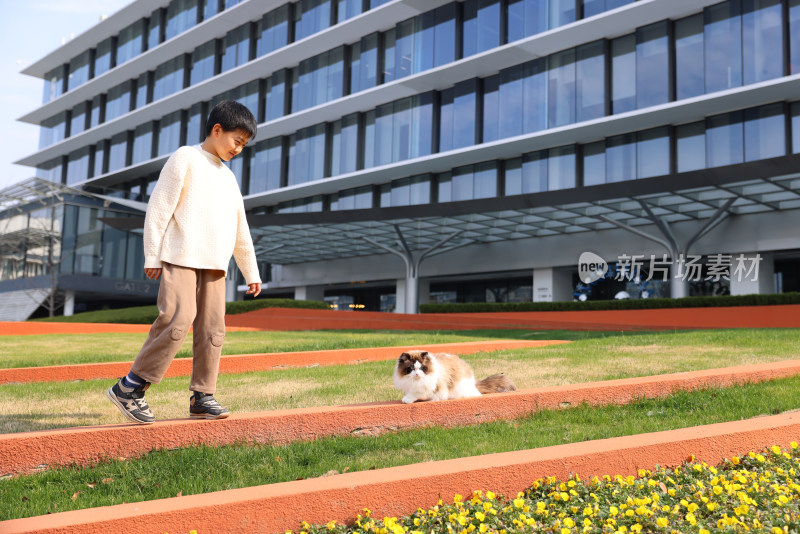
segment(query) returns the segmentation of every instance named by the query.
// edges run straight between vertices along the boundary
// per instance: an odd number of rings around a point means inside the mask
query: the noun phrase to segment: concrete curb
[[[283,443],[335,435],[376,435],[386,431],[427,426],[461,426],[501,419],[517,418],[544,409],[554,409],[586,403],[593,405],[623,404],[635,399],[663,397],[677,391],[755,382],[800,374],[800,360],[780,362],[543,388],[442,402],[424,402],[406,405],[395,402],[237,414],[220,421],[168,420],[145,426],[132,424],[62,429],[0,435],[0,474],[20,473],[65,464],[89,464],[105,457],[136,457],[158,448],[176,448],[200,443],[218,445],[240,442]]]
[[[412,346],[387,347],[270,353],[222,356],[220,362],[220,374],[228,374],[268,370],[279,368],[321,365],[355,364],[370,361],[383,361],[397,358],[403,351],[413,349],[413,345]],[[0,369],[0,384],[15,383],[46,382],[99,379],[115,379],[128,373],[133,360],[126,362],[115,362],[52,366]],[[470,342],[424,345],[425,350],[463,354],[522,348],[541,347],[556,344],[569,343],[569,341],[553,340],[493,340]],[[169,368],[165,377],[190,376],[192,371],[192,358],[175,358]]]
[[[691,455],[715,465],[725,458],[774,445],[786,447],[800,435],[800,414],[790,413],[755,419],[542,448],[420,464],[189,496],[60,513],[0,523],[0,531],[9,534],[83,534],[127,531],[132,523],[138,532],[188,531],[237,533],[276,532],[298,528],[301,520],[319,524],[332,520],[342,522],[352,519],[363,507],[371,509],[375,517],[397,516],[434,505],[439,498],[451,503],[454,494],[470,495],[475,489],[490,490],[511,497],[539,478],[554,476],[563,479],[573,472],[584,478],[606,474],[635,475],[637,469],[679,465]]]

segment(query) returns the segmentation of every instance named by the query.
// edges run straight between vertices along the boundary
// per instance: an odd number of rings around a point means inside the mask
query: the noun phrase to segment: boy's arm
[[[241,200],[237,214],[237,230],[236,243],[234,249],[234,258],[245,279],[245,283],[251,286],[251,290],[253,284],[258,284],[260,289],[261,280],[258,272],[258,268],[252,240],[248,224],[246,218],[243,201]]]
[[[173,215],[179,200],[188,166],[188,161],[186,156],[180,149],[172,154],[164,166],[148,203],[144,226],[144,247],[145,261],[144,265],[145,269],[161,269],[160,253],[164,236],[169,222]]]

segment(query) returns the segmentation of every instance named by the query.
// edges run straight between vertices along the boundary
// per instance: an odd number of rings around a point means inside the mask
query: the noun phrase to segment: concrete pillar
[[[774,258],[771,254],[755,253],[745,253],[743,254],[732,254],[730,272],[730,287],[731,295],[762,294],[774,293]]]
[[[295,300],[305,300],[324,301],[324,286],[320,285],[316,285],[314,286],[299,286],[295,288],[295,294],[294,296]]]
[[[405,278],[401,279],[396,279],[396,298],[395,313],[407,313],[406,309],[406,301],[407,297],[406,290],[406,279]]]
[[[679,257],[673,257],[672,262],[670,284],[669,286],[671,298],[681,298],[689,296],[689,281],[687,277],[682,275],[681,269],[685,268],[679,260]]]
[[[64,302],[64,316],[71,316],[74,314],[75,296],[74,291],[65,291]]]
[[[231,302],[237,300],[238,295],[237,292],[237,286],[234,279],[228,278],[226,281],[226,288],[225,292],[226,296],[226,302]]]
[[[572,301],[573,296],[572,274],[568,269],[560,268],[542,268],[533,270],[533,302],[540,302]]]

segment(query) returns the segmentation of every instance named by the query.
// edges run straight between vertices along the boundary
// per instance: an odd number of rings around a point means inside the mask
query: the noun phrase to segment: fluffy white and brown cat
[[[395,367],[394,378],[395,387],[404,393],[402,403],[412,403],[418,400],[443,400],[479,396],[483,394],[513,391],[517,389],[513,382],[503,374],[495,374],[477,382],[469,364],[455,355],[443,353],[433,354],[419,349],[400,354]]]

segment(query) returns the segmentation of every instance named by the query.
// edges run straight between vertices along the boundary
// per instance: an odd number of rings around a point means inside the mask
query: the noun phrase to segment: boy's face
[[[215,124],[210,134],[203,143],[203,148],[225,161],[229,161],[241,152],[250,139],[248,134],[240,129],[228,131],[224,131],[220,124]]]

